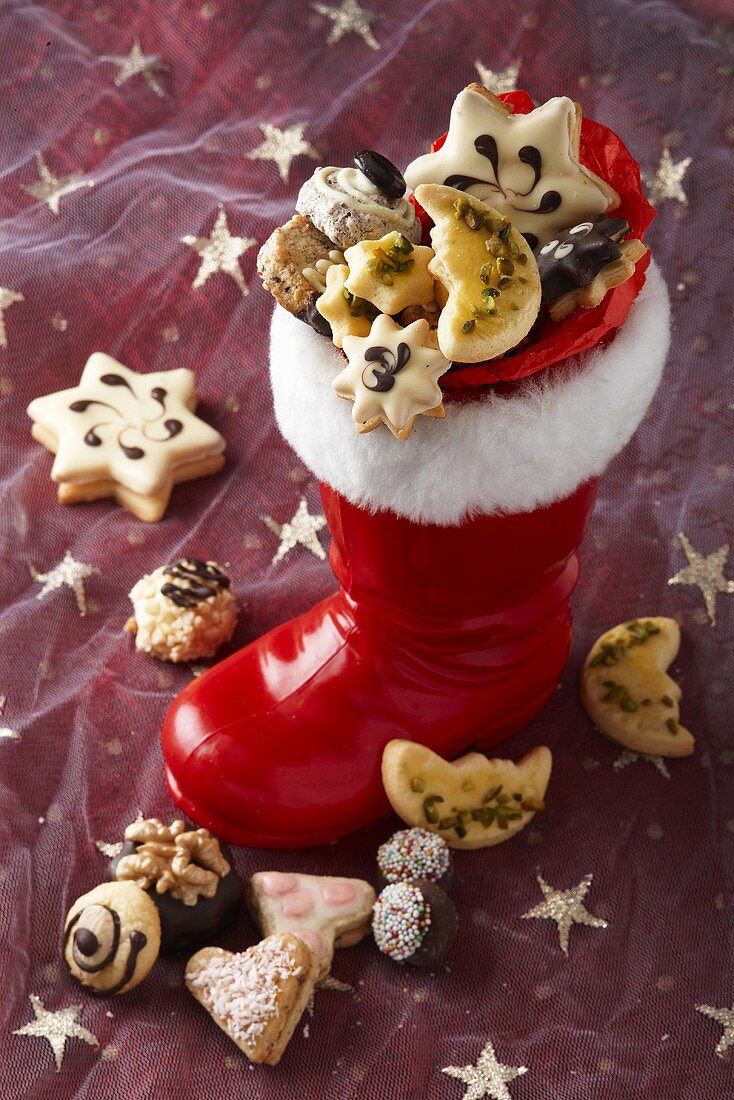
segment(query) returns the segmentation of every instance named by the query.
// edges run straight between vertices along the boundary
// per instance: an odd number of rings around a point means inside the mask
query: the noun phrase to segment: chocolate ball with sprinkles
[[[422,967],[434,967],[447,956],[453,944],[458,928],[458,917],[453,903],[446,892],[433,881],[420,880],[413,882],[400,882],[387,885],[378,897],[373,910],[373,936],[380,951],[395,961]]]
[[[420,827],[416,827],[398,831],[379,847],[377,855],[378,873],[378,884],[380,888],[393,883],[425,880],[437,883],[445,890],[449,890],[453,877],[453,864],[452,853],[443,837]]]
[[[157,569],[137,582],[130,593],[135,615],[127,621],[125,630],[135,635],[136,648],[161,660],[177,663],[212,657],[218,648],[232,637],[236,623],[237,607],[229,577],[217,562],[185,557]]]

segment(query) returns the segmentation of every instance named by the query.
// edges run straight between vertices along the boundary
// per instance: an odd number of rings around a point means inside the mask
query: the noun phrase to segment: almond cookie
[[[322,317],[314,311],[315,299],[324,292],[326,271],[334,263],[343,263],[344,257],[329,238],[319,231],[307,217],[296,215],[285,225],[275,229],[258,253],[257,268],[264,287],[284,309],[310,324],[323,334],[330,335]]]
[[[212,657],[220,646],[228,641],[234,632],[237,616],[237,606],[229,577],[216,562],[192,558],[183,558],[142,577],[129,593],[135,615],[128,620],[125,630],[135,635],[136,648],[159,659],[175,663],[193,661]]]
[[[527,825],[535,813],[544,809],[544,798],[551,772],[552,758],[548,747],[538,746],[516,764],[509,760],[489,759],[481,753],[471,752],[450,763],[424,746],[404,740],[393,740],[385,747],[382,760],[382,778],[387,796],[394,810],[406,824],[439,833],[451,848],[472,849],[499,844],[513,836]]]
[[[299,937],[312,949],[317,959],[319,981],[329,973],[335,947],[347,947],[356,944],[369,933],[372,909],[375,899],[374,889],[363,880],[278,872],[258,872],[251,878],[246,895],[248,907],[255,923],[264,936],[285,931]]]
[[[680,649],[680,631],[677,622],[671,618],[651,617],[632,620],[612,628],[599,638],[588,655],[581,676],[581,700],[594,725],[605,735],[631,751],[643,754],[676,757],[690,755],[694,750],[694,736],[679,723],[679,703],[682,693],[677,683],[668,676],[666,671]]]
[[[197,402],[194,372],[183,368],[139,375],[100,351],[89,356],[78,386],[35,399],[28,407],[33,437],[56,455],[50,476],[59,484],[58,502],[68,504],[111,497],[142,520],[154,522],[164,515],[174,484],[218,472],[224,463],[225,442],[221,435],[194,414]]]
[[[410,306],[421,306],[434,302],[434,280],[428,269],[428,265],[434,254],[431,248],[424,246],[415,246],[402,234],[395,231],[375,241],[363,241],[346,250],[345,259],[349,267],[349,274],[345,285],[349,292],[372,303],[381,313],[393,315]]]
[[[66,918],[63,950],[64,958],[73,977],[93,993],[113,995],[126,992],[145,978],[158,957],[161,935],[158,911],[153,901],[139,886],[131,882],[111,882],[100,885],[74,902]]]
[[[185,974],[186,986],[195,998],[209,1013],[214,1021],[253,1063],[274,1065],[278,1063],[312,995],[318,971],[316,959],[310,948],[298,937],[288,934],[279,934],[268,937],[243,953],[235,954],[216,947],[203,948],[188,961]]]
[[[332,341],[337,348],[342,348],[344,336],[367,336],[377,312],[376,308],[370,303],[351,294],[346,288],[346,282],[350,271],[346,264],[335,264],[327,270],[325,278],[326,291],[317,298],[314,309],[329,325]]]
[[[496,358],[518,344],[529,332],[538,315],[541,301],[541,287],[536,260],[526,240],[500,213],[478,200],[459,194],[454,188],[431,184],[419,186],[416,197],[435,222],[431,237],[436,254],[428,268],[447,292],[447,300],[439,317],[437,330],[439,347],[447,359],[469,363]]]

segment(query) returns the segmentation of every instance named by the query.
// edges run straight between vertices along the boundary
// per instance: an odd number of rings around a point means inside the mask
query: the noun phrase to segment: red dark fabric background
[[[514,1100],[704,1100],[734,1095],[734,1065],[713,1053],[722,1028],[694,1011],[697,1004],[731,1007],[734,813],[731,693],[734,597],[721,593],[713,627],[697,588],[666,585],[685,563],[678,532],[705,555],[734,540],[734,382],[730,271],[734,123],[731,90],[734,38],[717,5],[626,0],[509,0],[504,4],[371,0],[378,51],[353,32],[328,45],[329,21],[305,2],[82,0],[41,4],[8,0],[0,9],[0,284],[25,296],[5,311],[8,347],[0,349],[0,693],[8,698],[1,722],[22,736],[0,740],[0,1096],[38,1100],[215,1098],[362,1100],[459,1100],[464,1090],[440,1068],[474,1062],[489,1037],[501,1062],[529,1070],[507,1086]],[[326,564],[301,547],[272,567],[277,540],[260,517],[289,520],[303,494],[318,513],[317,488],[276,431],[267,378],[268,296],[256,285],[254,247],[241,258],[248,297],[223,273],[192,289],[200,260],[180,238],[208,234],[222,202],[233,234],[261,241],[290,216],[298,187],[317,163],[299,156],[284,183],[272,161],[248,159],[266,122],[285,128],[302,122],[323,163],[347,164],[356,149],[375,146],[403,166],[445,128],[454,94],[477,76],[475,61],[499,71],[520,58],[520,82],[538,101],[565,92],[580,100],[587,114],[620,134],[645,171],[654,172],[666,141],[675,160],[694,158],[684,181],[690,204],[666,200],[647,238],[667,278],[673,304],[673,346],[661,391],[632,443],[606,474],[584,551],[573,654],[556,696],[538,719],[506,746],[513,758],[540,741],[551,746],[555,759],[547,812],[507,846],[458,857],[455,891],[462,929],[449,966],[435,974],[413,972],[383,960],[368,942],[337,954],[333,972],[357,993],[320,992],[307,1038],[299,1028],[280,1067],[253,1069],[182,988],[183,961],[164,959],[134,992],[110,1002],[89,998],[64,972],[58,941],[71,902],[105,876],[106,861],[94,841],[114,842],[139,810],[171,819],[157,735],[165,708],[192,673],[137,655],[123,627],[130,609],[126,594],[140,575],[184,552],[229,562],[242,609],[233,648],[325,595],[334,584]],[[177,489],[166,520],[149,527],[108,502],[62,509],[49,478],[51,457],[31,440],[25,406],[36,395],[74,384],[88,355],[99,348],[141,371],[189,366],[198,376],[203,415],[227,436],[229,461],[221,476]],[[582,657],[597,634],[622,618],[657,613],[676,615],[684,633],[676,671],[684,690],[683,717],[699,740],[695,757],[670,765],[670,780],[641,760],[615,772],[620,750],[593,733],[578,703],[576,681]],[[397,824],[390,821],[325,849],[295,853],[235,852],[241,874],[272,868],[373,877],[375,848]],[[565,961],[553,923],[519,919],[541,900],[535,874],[564,889],[593,872],[588,909],[610,921],[607,931],[575,926]],[[69,1039],[60,1073],[45,1040],[11,1034],[31,1019],[31,992],[53,1010],[81,1004],[78,1021],[99,1037],[99,1049]],[[67,551],[102,570],[87,581],[89,613],[82,619],[67,588],[40,599],[29,569],[49,570]],[[62,197],[58,217],[22,189],[37,181],[37,151],[58,177],[81,170],[95,185]],[[166,64],[158,96],[139,75],[116,87],[117,67],[99,57],[128,54],[135,40]],[[221,943],[237,950],[257,938],[244,916]]]

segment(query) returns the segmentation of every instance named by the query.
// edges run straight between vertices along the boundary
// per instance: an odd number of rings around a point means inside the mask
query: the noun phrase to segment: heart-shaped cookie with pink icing
[[[313,950],[319,965],[318,980],[329,973],[335,947],[349,947],[359,942],[370,932],[372,911],[376,896],[373,888],[367,882],[358,879],[265,871],[253,874],[246,891],[246,899],[253,920],[264,936],[287,932],[299,937]]]

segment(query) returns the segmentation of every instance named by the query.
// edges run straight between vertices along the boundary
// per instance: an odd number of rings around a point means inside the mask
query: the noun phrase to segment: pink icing
[[[285,895],[281,903],[281,911],[285,917],[304,917],[314,909],[315,905],[315,900],[311,894],[305,889],[296,889]]]
[[[308,929],[296,929],[293,934],[302,939],[317,955],[321,953],[325,946],[323,938],[319,933]]]
[[[356,896],[356,889],[352,884],[345,882],[322,883],[321,889],[324,900],[328,906],[337,907],[348,903],[354,900]]]
[[[297,880],[295,875],[277,872],[267,872],[261,875],[260,882],[264,894],[271,897],[281,897],[290,893],[297,886]]]

